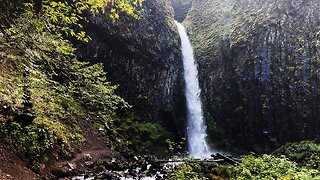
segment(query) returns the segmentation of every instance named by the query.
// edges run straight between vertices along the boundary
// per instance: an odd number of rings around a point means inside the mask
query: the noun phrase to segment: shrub
[[[38,126],[34,125],[30,125],[23,127],[20,123],[14,122],[1,123],[2,129],[6,129],[2,133],[6,135],[8,143],[12,146],[13,149],[18,152],[22,159],[29,163],[31,168],[36,171],[40,162],[40,160],[44,158],[47,151],[53,148],[55,141],[56,143],[56,138],[50,131],[50,130],[45,127]]]
[[[281,154],[286,156],[290,160],[298,163],[298,165],[306,167],[311,169],[315,169],[320,170],[320,145],[314,142],[310,141],[302,141],[304,142],[294,143],[290,143],[280,148],[274,152],[275,155],[279,155]]]
[[[172,180],[206,180],[208,179],[202,171],[202,167],[203,168],[199,163],[192,160],[193,159],[189,159],[184,162],[184,163],[177,165],[173,171],[169,174],[169,179]]]
[[[319,179],[320,173],[316,170],[303,168],[299,168],[294,162],[290,161],[285,157],[283,156],[280,158],[269,155],[264,155],[260,157],[256,157],[252,155],[244,157],[242,163],[238,166],[234,167],[234,178],[241,180],[255,179],[264,180],[280,179],[287,180],[291,180],[298,179],[296,180],[305,179]]]

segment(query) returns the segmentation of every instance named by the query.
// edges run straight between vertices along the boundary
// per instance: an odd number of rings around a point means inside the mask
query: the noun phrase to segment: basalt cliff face
[[[174,17],[177,21],[181,22],[186,18],[190,8],[191,8],[192,4],[192,0],[171,0],[172,6],[174,10]]]
[[[78,53],[85,59],[89,58],[93,62],[99,62],[103,63],[108,73],[108,78],[115,84],[119,84],[119,94],[132,105],[136,114],[145,120],[162,122],[173,131],[178,132],[182,132],[184,128],[183,124],[184,112],[183,80],[182,73],[183,72],[179,37],[174,22],[171,2],[166,0],[148,0],[143,3],[143,9],[140,19],[136,19],[122,15],[121,19],[115,22],[106,19],[105,15],[91,16],[90,24],[86,27],[88,33],[92,39],[89,43],[82,46]]]
[[[102,62],[105,66],[110,80],[114,83],[120,85],[119,94],[127,100],[133,107],[135,112],[144,119],[153,120],[166,124],[172,131],[184,133],[185,106],[183,74],[179,37],[173,20],[183,21],[187,28],[192,41],[199,68],[199,78],[202,94],[205,116],[207,122],[209,138],[215,147],[230,150],[238,147],[242,149],[259,151],[263,149],[268,151],[288,141],[296,141],[318,137],[317,130],[320,126],[320,105],[318,100],[320,96],[319,87],[318,38],[320,21],[319,14],[319,2],[312,0],[269,0],[261,2],[257,0],[222,0],[218,1],[210,0],[195,0],[189,1],[171,0],[151,0],[144,2],[144,9],[139,20],[124,16],[117,22],[108,21],[103,15],[91,16],[91,21],[86,28],[93,40],[81,48],[79,52],[84,59],[89,59],[93,62]]]
[[[298,141],[304,139],[315,138],[319,135],[320,121],[319,113],[320,108],[319,73],[319,47],[318,47],[320,20],[319,14],[320,10],[320,3],[315,0],[269,0],[265,1],[253,0],[193,0],[192,5],[184,22],[187,27],[192,40],[199,67],[199,78],[202,90],[205,115],[207,120],[209,137],[216,147],[228,149],[232,146],[257,151],[261,148],[267,150],[289,141]]]

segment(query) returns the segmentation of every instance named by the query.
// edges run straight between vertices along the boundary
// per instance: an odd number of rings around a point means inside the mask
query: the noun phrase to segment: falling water
[[[188,121],[187,126],[187,130],[188,150],[191,156],[197,158],[203,158],[208,157],[212,154],[206,140],[206,127],[204,123],[203,115],[202,106],[200,95],[201,90],[200,90],[198,78],[198,73],[197,68],[193,54],[193,50],[185,29],[181,23],[175,22],[178,28],[179,33],[181,40],[181,49],[183,57],[184,72],[184,76],[186,85],[185,94],[187,102],[187,117]]]

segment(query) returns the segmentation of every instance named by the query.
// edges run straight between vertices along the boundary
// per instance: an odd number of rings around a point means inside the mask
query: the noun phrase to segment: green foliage
[[[309,141],[305,141],[298,143],[294,143],[288,144],[280,148],[274,152],[275,156],[280,154],[285,156],[292,161],[296,162],[301,166],[303,166],[312,169],[316,169],[320,171],[320,145],[314,142]]]
[[[149,139],[150,137],[150,140],[155,142],[161,138],[161,136],[166,135],[167,135],[167,133],[165,129],[160,124],[156,123],[151,123],[149,122],[145,123],[140,123],[138,122],[134,124],[135,128],[146,137]]]
[[[108,120],[111,114],[113,114],[117,108],[126,108],[130,107],[123,99],[115,94],[115,90],[117,89],[117,86],[113,86],[106,78],[106,73],[105,73],[101,64],[97,64],[90,66],[86,63],[78,62],[73,63],[74,72],[70,72],[70,77],[71,81],[69,84],[68,89],[72,94],[77,101],[81,103],[81,105],[87,109],[90,114],[103,119]]]
[[[226,179],[249,180],[271,180],[275,179],[284,180],[301,180],[320,179],[320,171],[314,168],[313,163],[317,160],[308,161],[303,163],[303,166],[299,166],[296,162],[291,161],[284,156],[277,157],[270,155],[264,155],[259,157],[252,155],[247,155],[242,158],[242,162],[239,164],[234,166],[228,165],[211,165],[204,163],[196,162],[191,160],[187,160],[183,163],[179,165],[170,173],[169,178],[172,179],[207,179],[207,177],[213,179]],[[312,144],[313,148],[308,147],[306,151],[310,151],[310,149],[317,150]],[[287,152],[292,152],[291,148],[295,148],[293,147],[289,147]],[[306,147],[305,141],[300,146]],[[295,158],[296,154],[293,153],[291,158]],[[286,149],[287,147],[283,148]]]
[[[34,9],[34,4],[30,3],[25,3],[26,13],[31,16],[35,16],[33,22],[37,29],[41,31],[45,29],[56,34],[60,36],[63,35],[74,37],[78,40],[88,42],[90,39],[82,29],[81,31],[82,25],[80,21],[84,20],[84,12],[89,11],[94,14],[100,13],[104,13],[112,20],[118,20],[120,16],[119,15],[120,12],[123,12],[135,18],[139,18],[139,13],[138,8],[141,8],[143,0],[80,0],[72,0],[71,2],[66,0],[61,1],[47,0],[43,0],[40,5],[40,11]]]
[[[279,158],[269,155],[264,155],[261,157],[257,157],[250,155],[244,157],[242,163],[234,169],[235,173],[234,178],[241,180],[255,179],[264,180],[280,179],[285,180],[295,180],[295,179],[299,180],[306,179],[304,180],[311,179],[320,179],[320,172],[316,170],[312,169],[300,168],[293,162],[284,157]]]
[[[84,1],[76,2],[76,5],[80,11],[87,9],[88,9],[93,13],[97,13],[101,12],[106,13],[106,9],[107,10],[109,10],[107,13],[108,14],[110,18],[115,20],[120,18],[119,14],[120,12],[124,12],[127,14],[136,18],[140,17],[139,16],[137,9],[139,7],[141,7],[144,0],[124,0],[126,1],[120,0],[82,0]],[[111,6],[108,8],[106,7]]]
[[[130,142],[130,144],[134,146],[133,148],[140,149],[147,149],[152,151],[153,152],[158,153],[162,153],[166,151],[167,149],[166,139],[173,139],[173,134],[169,132],[164,128],[162,124],[155,122],[153,122],[142,120],[133,115],[131,115],[126,118],[122,119],[121,122],[115,122],[116,125],[115,130],[116,131],[123,136],[123,138]]]
[[[177,165],[177,166],[174,170],[174,171],[169,174],[169,179],[172,180],[205,180],[209,179],[202,173],[202,166],[197,162],[195,162],[191,159],[186,159],[184,163]]]
[[[166,139],[166,144],[167,142],[168,148],[167,153],[171,155],[174,155],[178,153],[179,151],[180,153],[184,151],[182,150],[185,150],[186,138],[182,138],[182,141],[181,142],[177,142],[170,139]]]
[[[220,165],[216,167],[213,167],[211,171],[214,176],[215,174],[216,179],[220,179],[222,178],[229,179],[227,178],[232,177],[232,175],[234,172],[234,167],[230,165]]]
[[[130,107],[123,99],[115,94],[117,86],[113,85],[106,79],[106,75],[101,64],[90,65],[85,62],[81,62],[76,59],[75,50],[69,41],[62,39],[67,36],[73,37],[81,41],[87,42],[91,39],[82,30],[82,25],[85,20],[85,15],[89,10],[92,14],[103,13],[112,20],[119,20],[119,13],[123,13],[138,19],[143,0],[56,0],[30,1],[21,0],[13,2],[5,0],[2,4],[8,7],[0,7],[0,21],[1,25],[0,42],[0,110],[2,123],[0,133],[16,151],[33,169],[37,170],[39,163],[45,159],[46,154],[55,147],[54,151],[63,151],[67,156],[74,147],[80,147],[86,140],[82,131],[83,124],[100,124],[110,121],[118,108],[126,108]],[[161,134],[163,129],[156,125],[150,124],[134,126],[140,131],[145,133],[148,128],[152,129],[152,133],[148,134],[152,140],[158,140],[157,133]],[[14,14],[19,11],[19,15]]]
[[[41,17],[26,13],[20,16],[10,28],[5,30],[0,36],[0,101],[1,109],[5,108],[8,114],[7,119],[14,119],[17,121],[9,126],[3,126],[1,131],[3,131],[6,138],[10,139],[10,144],[15,147],[18,153],[36,169],[37,165],[54,144],[58,145],[59,149],[67,153],[73,150],[72,144],[82,145],[85,141],[80,121],[89,120],[94,120],[103,122],[108,121],[110,116],[114,115],[117,108],[126,108],[130,106],[120,97],[115,94],[116,86],[110,84],[107,80],[102,65],[98,64],[94,65],[78,61],[74,53],[74,49],[68,41],[62,39],[61,35],[52,32],[45,28],[41,27]],[[40,137],[38,132],[42,132],[46,134]],[[27,117],[22,119],[18,117]]]
[[[30,16],[26,15],[23,17],[19,18],[14,26],[6,31],[6,34],[0,37],[1,44],[0,49],[2,49],[1,56],[4,60],[1,64],[3,70],[1,74],[3,90],[3,96],[8,101],[13,103],[14,101],[9,99],[17,99],[18,104],[22,104],[21,100],[24,95],[30,96],[30,102],[36,102],[33,108],[36,116],[41,114],[47,116],[54,115],[59,118],[66,118],[73,114],[83,115],[87,113],[82,111],[89,111],[93,113],[99,112],[104,113],[111,113],[119,107],[129,107],[127,103],[121,98],[114,94],[117,87],[110,84],[107,80],[102,66],[98,64],[90,66],[86,63],[77,61],[74,54],[74,49],[68,41],[62,40],[59,36],[53,35],[47,32],[38,32],[31,21],[29,21]],[[14,85],[21,88],[13,88],[22,91],[17,93],[8,92],[4,91]],[[28,91],[24,90],[29,87]]]
[[[46,127],[42,126],[30,125],[23,127],[20,123],[14,122],[9,122],[1,124],[1,129],[6,131],[2,131],[6,136],[11,138],[6,139],[8,143],[12,145],[12,148],[16,150],[21,156],[25,161],[30,163],[33,170],[37,170],[40,160],[44,158],[43,156],[48,150],[52,149],[57,138],[50,132],[51,130]]]

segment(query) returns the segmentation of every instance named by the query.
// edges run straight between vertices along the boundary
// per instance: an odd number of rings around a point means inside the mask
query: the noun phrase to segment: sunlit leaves
[[[83,14],[85,11],[89,11],[93,14],[103,13],[112,20],[116,20],[120,18],[119,12],[123,12],[135,18],[139,18],[140,11],[142,4],[143,0],[74,0],[70,2],[65,1],[43,0],[41,5],[41,9],[39,13],[34,10],[33,4],[29,3],[25,3],[25,13],[38,20],[34,22],[37,27],[39,27],[39,32],[45,29],[60,36],[64,34],[65,35],[74,37],[78,40],[87,42],[91,39],[85,34],[85,32],[81,30],[82,26],[79,20],[83,20]]]
[[[119,14],[120,12],[124,12],[133,17],[138,18],[139,16],[139,11],[136,9],[141,8],[143,0],[87,0],[83,2],[80,3],[86,4],[85,7],[86,7],[93,13],[97,13],[102,12],[108,14],[109,14],[110,18],[114,20],[119,19]],[[109,11],[105,11],[108,10],[109,8]]]

